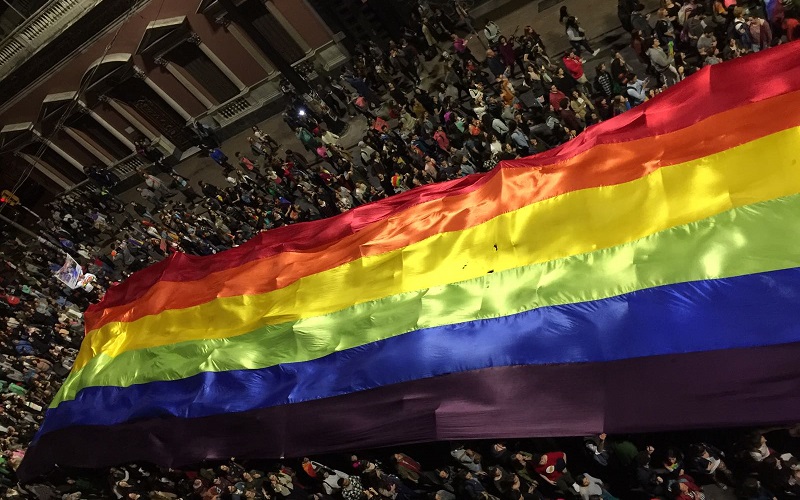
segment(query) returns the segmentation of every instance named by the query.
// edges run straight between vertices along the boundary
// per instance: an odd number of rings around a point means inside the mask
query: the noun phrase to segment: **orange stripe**
[[[200,280],[187,282],[161,281],[152,286],[145,295],[130,303],[103,309],[97,316],[87,317],[87,331],[94,330],[112,321],[131,321],[166,310],[190,307],[221,297],[259,294],[282,288],[305,276],[325,271],[366,256],[376,255],[400,248],[443,232],[457,231],[480,224],[500,214],[572,191],[628,182],[644,176],[660,168],[707,156],[800,124],[800,114],[787,112],[800,104],[800,91],[791,93],[726,111],[679,131],[620,144],[600,145],[562,162],[535,168],[527,167],[525,159],[505,162],[504,168],[519,167],[501,177],[495,176],[474,192],[435,200],[412,207],[402,213],[371,224],[356,233],[330,244],[305,252],[285,252],[211,274]],[[492,210],[474,211],[461,218],[456,228],[447,214],[469,208],[484,190],[495,192],[498,183],[504,183],[503,198],[497,200]],[[400,218],[417,220],[416,230],[410,233],[404,225],[392,223]]]

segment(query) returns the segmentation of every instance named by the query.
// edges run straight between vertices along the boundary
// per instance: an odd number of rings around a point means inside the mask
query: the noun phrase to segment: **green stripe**
[[[182,379],[201,372],[264,368],[278,364],[305,361],[419,329],[480,319],[500,317],[541,307],[602,299],[651,287],[690,281],[723,278],[800,266],[800,194],[787,197],[733,209],[709,218],[669,229],[626,244],[593,252],[491,274],[478,278],[419,291],[404,293],[357,305],[331,314],[266,327],[232,338],[185,342],[122,353],[114,358],[101,354],[92,359],[83,369],[70,375],[51,406],[70,399],[83,387],[103,385],[126,386],[154,381]]]

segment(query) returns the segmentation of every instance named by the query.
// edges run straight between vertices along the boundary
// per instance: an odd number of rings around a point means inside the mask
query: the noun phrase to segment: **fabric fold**
[[[521,437],[733,425],[768,425],[795,419],[800,410],[800,364],[800,251],[800,113],[800,76],[793,57],[800,41],[704,69],[639,107],[590,128],[570,142],[539,155],[505,163],[489,173],[416,189],[326,220],[264,232],[238,248],[206,258],[177,255],[132,276],[86,312],[87,334],[72,372],[54,400],[18,474],[28,479],[55,466],[103,466],[144,458],[168,467],[218,457],[268,458],[437,439],[463,439]],[[759,85],[740,85],[748,74],[761,74]]]

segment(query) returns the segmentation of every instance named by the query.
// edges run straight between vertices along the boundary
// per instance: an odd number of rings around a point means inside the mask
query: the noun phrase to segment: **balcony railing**
[[[131,154],[111,167],[111,170],[119,177],[121,181],[126,179],[136,174],[139,170],[143,169],[147,166],[140,156],[135,153]]]
[[[51,40],[74,22],[101,2],[103,0],[51,0],[45,4],[18,26],[0,42],[0,80],[8,75],[21,63],[44,47]]]

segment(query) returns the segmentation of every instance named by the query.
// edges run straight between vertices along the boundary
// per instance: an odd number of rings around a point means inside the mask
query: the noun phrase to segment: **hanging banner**
[[[81,280],[83,277],[83,271],[81,267],[70,255],[66,255],[66,261],[59,270],[55,272],[54,276],[71,289],[75,289],[81,286]]]

